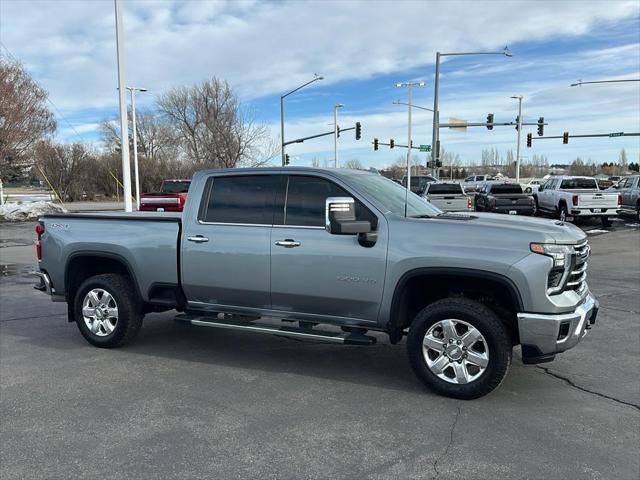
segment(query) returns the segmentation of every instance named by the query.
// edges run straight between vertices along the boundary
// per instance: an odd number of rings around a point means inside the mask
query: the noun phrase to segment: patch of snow
[[[640,223],[632,223],[630,224],[625,224],[626,227],[640,227]]]
[[[620,218],[615,217],[613,218],[609,218],[610,222],[611,221],[623,222],[625,220]]]
[[[597,229],[594,229],[586,231],[587,234],[602,233],[606,233],[610,232],[607,230]]]
[[[62,206],[50,202],[40,201],[39,202],[23,203],[7,203],[0,206],[0,221],[8,221],[13,222],[34,220],[45,214],[60,213],[65,213],[66,211]]]

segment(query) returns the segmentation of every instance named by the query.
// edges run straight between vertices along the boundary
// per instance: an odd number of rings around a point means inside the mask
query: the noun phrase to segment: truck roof
[[[281,174],[294,173],[321,173],[328,174],[340,177],[346,174],[353,175],[353,174],[372,175],[378,175],[372,172],[362,170],[339,168],[321,168],[297,166],[282,166],[278,167],[261,167],[239,168],[211,169],[199,171],[194,175],[209,175],[235,173],[245,174],[258,173],[277,173]]]

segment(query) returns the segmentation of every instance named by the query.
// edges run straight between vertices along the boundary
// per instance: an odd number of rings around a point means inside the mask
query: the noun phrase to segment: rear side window
[[[571,179],[563,179],[560,188],[563,189],[597,189],[598,187],[596,180],[592,178],[575,178]]]
[[[462,189],[459,184],[439,184],[431,183],[428,188],[428,193],[433,194],[462,194]]]
[[[280,183],[277,175],[259,175],[249,176],[242,176],[216,177],[212,179],[207,202],[202,217],[205,222],[255,224],[272,225],[275,206],[275,195],[277,187]]]
[[[290,176],[286,196],[286,205],[283,224],[293,226],[310,226],[325,227],[325,206],[327,197],[354,197],[335,183],[322,178],[309,176]],[[360,220],[369,220],[375,230],[377,223],[377,218],[356,199],[356,217]]]
[[[518,184],[495,184],[491,186],[491,193],[498,194],[523,194],[522,187]]]

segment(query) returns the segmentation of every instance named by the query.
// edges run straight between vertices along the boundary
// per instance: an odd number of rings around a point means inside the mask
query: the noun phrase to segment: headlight
[[[574,247],[570,245],[542,244],[532,243],[529,248],[532,252],[550,257],[553,261],[553,265],[548,275],[547,282],[547,293],[550,295],[561,293],[564,289],[572,263],[572,256],[575,252]]]
[[[557,268],[564,268],[570,265],[571,254],[574,252],[573,246],[568,245],[546,244],[530,243],[530,249],[532,252],[550,257],[553,259],[553,266]]]

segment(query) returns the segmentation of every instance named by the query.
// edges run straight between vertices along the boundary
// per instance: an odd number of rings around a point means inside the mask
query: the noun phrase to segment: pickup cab
[[[569,221],[577,217],[587,218],[592,217],[600,217],[603,226],[610,226],[609,216],[616,216],[621,200],[618,193],[601,191],[595,178],[580,176],[559,176],[548,179],[533,196],[536,203],[536,211],[540,213],[546,212],[555,216],[562,221]]]
[[[504,379],[511,363],[513,347],[520,344],[524,363],[543,363],[577,344],[595,322],[598,306],[586,283],[589,247],[585,233],[571,224],[542,219],[479,214],[447,214],[396,183],[381,176],[358,170],[283,167],[200,171],[194,176],[183,214],[130,213],[45,215],[36,223],[39,289],[68,305],[68,318],[90,344],[104,348],[117,347],[133,339],[140,331],[145,313],[177,309],[176,320],[191,326],[228,329],[366,346],[386,334],[392,345],[405,341],[412,369],[423,383],[440,394],[463,399],[477,398],[494,390]]]
[[[412,175],[411,178],[411,191],[419,195],[423,193],[425,189],[428,184],[433,182],[437,182],[436,178],[430,175]],[[405,187],[407,186],[407,178],[408,177],[404,176],[401,181],[401,185]]]
[[[625,214],[634,216],[636,220],[640,220],[640,175],[633,175],[621,179],[617,184],[607,189],[607,192],[613,192],[618,194],[620,199],[620,203],[618,211],[619,214]]]
[[[163,180],[159,193],[145,193],[141,194],[139,211],[181,212],[185,204],[191,180]]]
[[[422,196],[429,202],[444,212],[459,211],[469,211],[473,210],[473,199],[465,193],[463,189],[459,183],[454,183],[439,182],[426,184],[426,188]]]
[[[463,180],[462,185],[466,192],[474,192],[481,186],[486,182],[493,181],[496,179],[492,176],[486,175],[474,175],[466,178]]]

